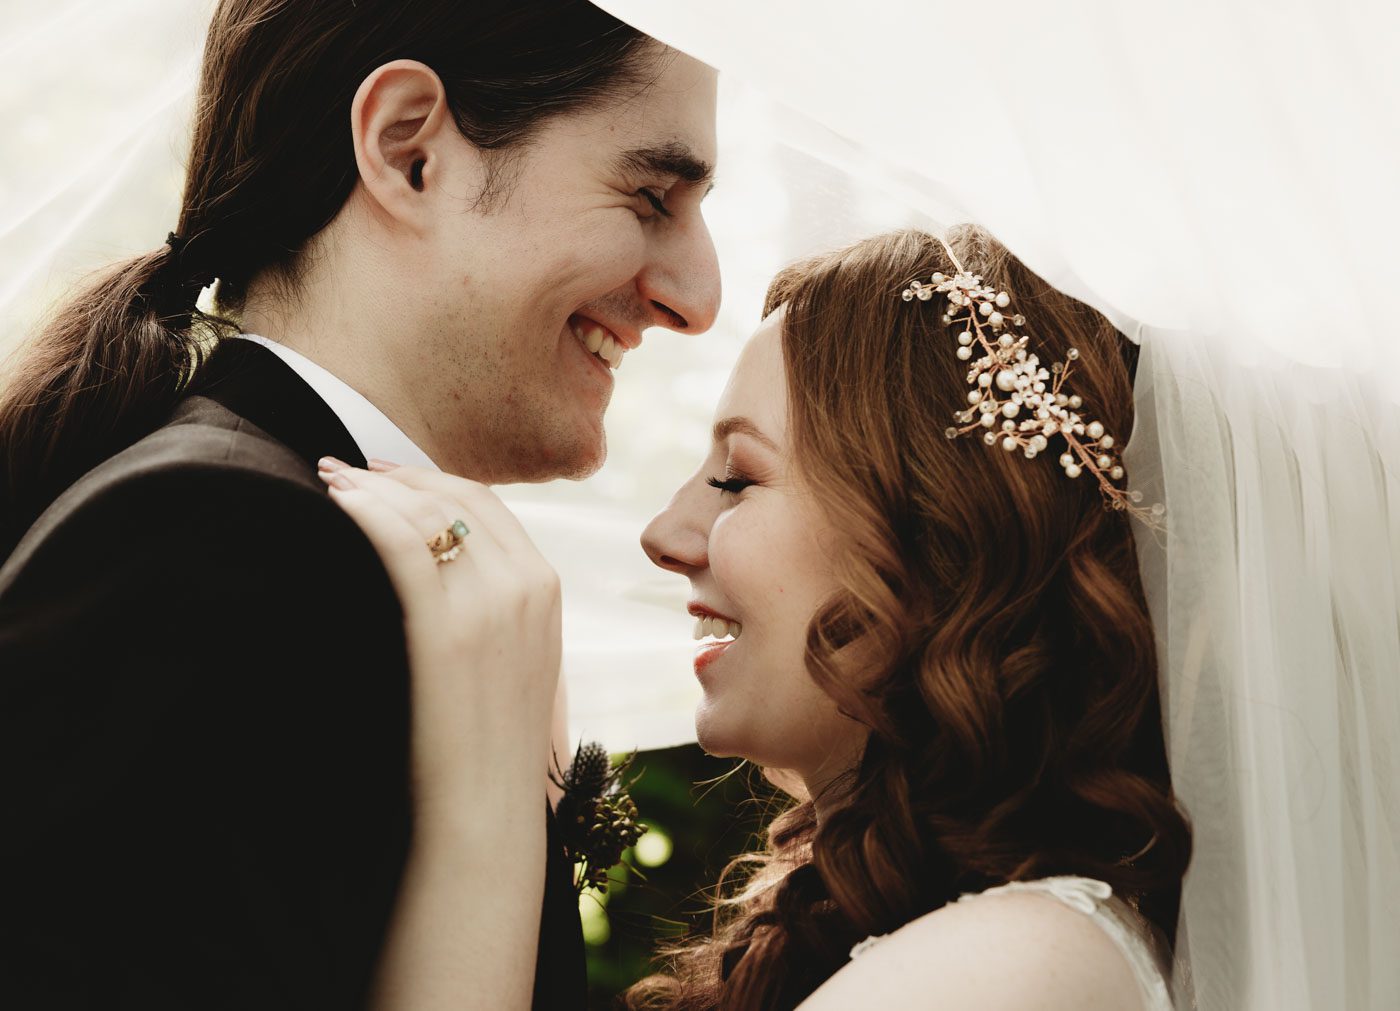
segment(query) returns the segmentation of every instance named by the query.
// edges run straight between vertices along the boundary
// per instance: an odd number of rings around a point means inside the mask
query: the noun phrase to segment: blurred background
[[[695,928],[707,929],[711,921],[711,900],[717,879],[734,857],[762,845],[762,827],[789,802],[751,765],[706,756],[695,744],[639,753],[629,775],[639,776],[631,792],[648,831],[624,856],[625,866],[615,869],[606,895],[590,889],[580,897],[580,913],[587,952],[590,1008],[599,1011],[613,1007],[614,996],[656,968],[653,958],[657,945]]]

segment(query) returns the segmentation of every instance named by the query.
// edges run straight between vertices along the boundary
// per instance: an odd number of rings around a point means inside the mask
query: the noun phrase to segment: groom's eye
[[[643,197],[653,208],[657,213],[664,217],[673,217],[672,213],[666,207],[662,196],[649,189],[644,188],[638,191],[636,195]]]
[[[714,477],[707,478],[707,484],[711,487],[729,494],[737,494],[755,483],[748,479],[740,477],[733,477],[722,480]]]

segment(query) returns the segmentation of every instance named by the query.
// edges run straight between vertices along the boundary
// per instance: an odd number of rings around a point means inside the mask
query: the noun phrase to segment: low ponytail
[[[157,427],[174,407],[186,382],[202,359],[202,343],[193,336],[197,319],[208,318],[194,308],[203,280],[184,277],[178,237],[156,251],[114,265],[89,278],[20,351],[0,399],[0,562],[7,556],[27,528],[62,491],[92,467]]]

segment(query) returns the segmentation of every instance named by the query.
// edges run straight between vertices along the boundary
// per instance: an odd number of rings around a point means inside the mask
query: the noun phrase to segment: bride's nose
[[[686,507],[693,504],[687,494],[691,484],[687,484],[676,494],[668,505],[652,519],[642,533],[641,542],[643,549],[654,564],[661,568],[681,574],[689,574],[708,565],[707,542],[708,526],[695,509]]]

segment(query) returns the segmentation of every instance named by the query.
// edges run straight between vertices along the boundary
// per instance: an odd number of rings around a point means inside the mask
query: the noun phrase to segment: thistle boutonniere
[[[606,749],[599,743],[580,744],[568,769],[560,772],[557,757],[551,778],[564,792],[555,811],[568,856],[575,866],[575,884],[580,893],[589,886],[607,892],[610,869],[621,862],[622,852],[642,836],[647,829],[637,823],[638,809],[627,791],[636,780],[622,781],[635,757],[635,751],[614,767]]]

